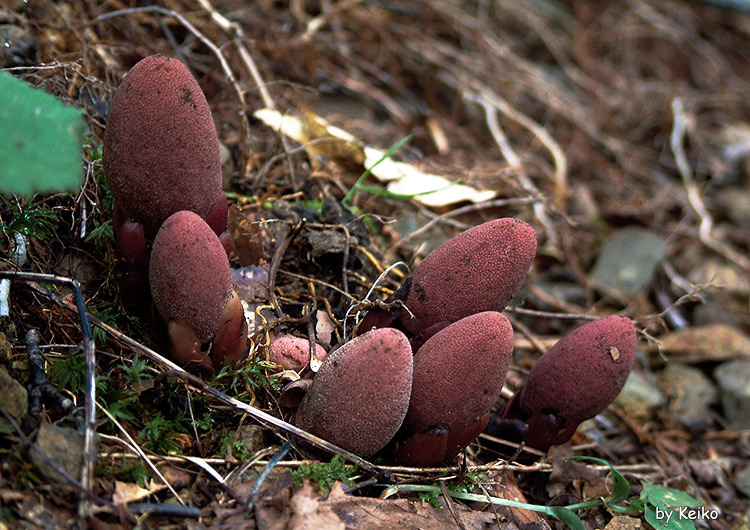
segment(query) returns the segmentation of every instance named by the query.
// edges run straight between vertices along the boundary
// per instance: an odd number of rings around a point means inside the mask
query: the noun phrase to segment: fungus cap
[[[536,235],[532,227],[523,221],[512,218],[501,218],[484,223],[465,231],[449,240],[429,254],[415,269],[411,278],[405,303],[407,308],[401,310],[399,317],[401,322],[410,333],[417,335],[429,327],[444,321],[453,322],[473,314],[485,311],[501,311],[519,290],[532,263],[536,250]]]
[[[416,434],[437,425],[444,425],[454,433],[468,427],[487,414],[499,396],[505,380],[513,347],[513,329],[507,318],[499,312],[487,311],[466,317],[439,331],[424,343],[414,356],[414,371],[410,404],[404,424],[405,435]]]
[[[307,339],[290,335],[280,335],[272,340],[268,351],[269,360],[281,366],[286,370],[302,371],[309,363],[310,359],[310,343]],[[326,357],[327,353],[324,347],[320,344],[316,344],[316,358],[321,361]]]
[[[368,332],[350,341],[326,356],[297,412],[296,421],[297,426],[332,443],[363,457],[370,456],[385,446],[397,432],[407,412],[412,383],[412,352],[407,338],[402,332],[392,328],[383,328]]]
[[[221,194],[222,178],[218,137],[209,106],[199,85],[186,66],[176,59],[156,55],[144,58],[132,68],[116,91],[109,110],[103,145],[103,161],[105,173],[114,197],[126,215],[142,223],[148,238],[152,238],[164,220],[171,214],[181,210],[190,210],[205,218]]]
[[[149,269],[149,278],[153,299],[159,313],[166,322],[178,318],[184,320],[194,331],[201,342],[212,341],[219,328],[227,302],[232,294],[231,273],[226,253],[218,237],[200,216],[190,211],[181,211],[172,215],[165,221],[154,240]]]
[[[617,397],[629,376],[636,354],[636,330],[630,319],[614,315],[600,320],[587,323],[574,330],[562,338],[536,362],[520,392],[518,405],[525,414],[551,414],[563,420],[561,427],[571,424],[575,425],[594,416],[606,408]]]

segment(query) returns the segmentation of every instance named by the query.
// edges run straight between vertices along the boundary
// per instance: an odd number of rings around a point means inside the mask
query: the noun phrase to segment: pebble
[[[0,366],[0,406],[18,421],[28,413],[28,397],[26,389],[14,379]],[[11,425],[4,417],[0,417],[0,433],[13,433],[15,431]]]
[[[702,370],[684,364],[672,362],[668,364],[660,376],[663,387],[669,397],[668,410],[675,419],[690,429],[703,429],[709,426],[712,420],[710,406],[718,401],[718,390],[709,377],[704,374]]]
[[[21,27],[13,24],[0,24],[0,69],[12,67],[33,65],[36,61],[38,42],[37,38],[32,35]]]
[[[734,483],[738,490],[746,496],[750,498],[750,465],[746,465],[737,471],[734,476]]]
[[[619,231],[605,243],[590,275],[592,282],[605,291],[616,291],[630,295],[644,292],[652,280],[659,264],[664,259],[666,252],[666,241],[658,235],[644,228],[630,227]]]
[[[71,428],[47,423],[41,423],[36,440],[36,446],[46,457],[56,463],[76,479],[80,478],[83,455],[83,433]],[[58,472],[55,468],[50,465],[36,453],[31,451],[31,460],[44,475],[52,480],[63,483],[67,482]]]
[[[750,359],[739,359],[722,363],[714,370],[714,376],[718,384],[721,394],[721,401],[725,418],[735,424],[736,429],[750,429],[750,383]]]
[[[654,409],[666,404],[667,400],[659,387],[652,383],[642,374],[636,371],[632,371],[622,390],[616,399],[614,403],[623,409],[630,415],[640,419],[645,419],[649,417]]]

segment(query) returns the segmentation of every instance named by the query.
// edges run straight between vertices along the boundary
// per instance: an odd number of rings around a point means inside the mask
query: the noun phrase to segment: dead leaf
[[[319,344],[320,344],[327,350],[330,348],[332,335],[336,327],[326,311],[324,310],[317,310],[316,315],[316,323],[315,328],[316,338]]]
[[[496,510],[501,523],[508,523],[509,527],[503,524],[502,529],[511,528],[535,528],[539,530],[550,530],[549,524],[536,512],[519,508],[497,506],[493,506],[483,503],[475,503],[473,507],[477,509],[486,509],[488,514]],[[513,473],[509,471],[498,471],[485,476],[484,480],[492,485],[489,489],[488,493],[493,496],[509,500],[521,502],[528,502],[518,486]]]
[[[725,324],[717,323],[680,330],[669,334],[662,338],[661,342],[664,352],[673,360],[685,363],[693,363],[717,361],[740,358],[750,358],[750,337],[733,327]]]
[[[569,443],[551,447],[548,457],[552,465],[552,470],[547,487],[547,491],[552,498],[568,490],[571,483],[583,483],[580,494],[587,495],[592,489],[606,497],[609,493],[604,480],[598,471],[585,463],[576,461],[566,461],[571,457],[575,455]]]
[[[346,526],[342,521],[334,512],[328,502],[318,500],[320,496],[314,488],[311,483],[306,481],[302,488],[295,493],[290,502],[292,515],[287,528],[290,530],[346,530]]]
[[[343,158],[358,165],[363,169],[370,168],[372,175],[382,182],[389,182],[386,189],[394,194],[415,195],[413,199],[427,206],[443,206],[467,201],[475,203],[482,203],[495,197],[497,193],[492,190],[481,190],[459,183],[440,175],[425,173],[414,165],[383,158],[385,151],[364,145],[348,132],[327,123],[323,118],[310,114],[303,119],[270,109],[260,109],[253,114],[268,126],[303,144],[318,139],[330,139],[335,138],[340,141],[315,143],[307,148],[311,155],[324,155],[339,160]]]
[[[456,504],[456,512],[462,526],[458,525],[448,510],[436,508],[428,503],[411,499],[386,500],[348,495],[341,489],[341,485],[337,483],[332,490],[326,502],[342,521],[346,521],[346,527],[361,530],[442,530],[462,527],[466,530],[489,530],[498,528],[494,513],[474,511],[466,508],[461,504]],[[503,526],[503,530],[511,528]]]
[[[152,480],[146,489],[136,484],[118,481],[115,481],[115,490],[113,494],[113,502],[116,504],[125,504],[144,499],[150,495],[166,488],[166,486],[162,484],[158,484],[153,481]]]
[[[253,265],[258,265],[263,257],[264,251],[262,230],[259,221],[252,222],[246,217],[236,205],[232,205],[229,210],[228,217],[228,230],[231,235],[235,251],[242,267]]]

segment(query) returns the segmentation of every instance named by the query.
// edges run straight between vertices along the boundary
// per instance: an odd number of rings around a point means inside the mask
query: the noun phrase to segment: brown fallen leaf
[[[519,508],[491,505],[484,503],[476,503],[472,506],[476,509],[486,509],[488,514],[496,514],[500,522],[504,523],[501,529],[512,528],[534,528],[538,530],[550,530],[550,526],[542,516],[536,512]],[[511,471],[503,470],[487,474],[483,480],[492,485],[487,493],[495,497],[521,502],[528,502],[524,495],[518,486],[514,475]],[[482,494],[481,490],[475,493]]]
[[[256,505],[256,520],[258,530],[438,530],[452,529],[475,530],[517,530],[524,527],[497,515],[493,511],[483,512],[470,509],[459,502],[455,502],[455,518],[448,509],[440,509],[428,503],[411,498],[383,499],[350,495],[344,492],[340,483],[336,484],[328,496],[323,496],[308,482],[301,488],[293,488],[288,482],[262,488],[261,498]],[[241,528],[249,528],[246,522],[234,517],[231,524],[239,524]],[[537,526],[539,530],[550,529],[542,520],[542,526]],[[228,528],[226,519],[223,526],[210,528]]]
[[[150,495],[167,488],[164,484],[156,483],[152,480],[148,486],[148,488],[143,488],[135,483],[131,483],[118,481],[115,482],[115,490],[113,496],[113,501],[117,504],[125,504],[144,499]]]
[[[717,323],[680,330],[669,334],[660,339],[663,350],[669,359],[686,363],[692,363],[716,361],[739,358],[750,358],[750,337],[733,327],[725,324]]]
[[[228,215],[228,230],[232,237],[234,249],[242,267],[259,264],[264,254],[264,250],[262,230],[259,222],[248,219],[236,205],[232,205],[229,210]]]
[[[546,487],[548,494],[552,497],[563,494],[571,484],[576,484],[581,495],[587,498],[602,496],[606,496],[610,493],[603,478],[598,471],[585,463],[576,461],[566,461],[571,457],[575,456],[572,448],[568,443],[551,447],[548,457],[552,465],[552,470]]]
[[[468,530],[489,530],[494,529],[511,530],[517,527],[513,525],[498,527],[495,514],[471,510],[460,504],[456,504],[456,514],[460,521],[460,524],[454,519],[449,510],[437,508],[428,503],[412,499],[403,499],[387,500],[346,495],[338,482],[332,490],[326,502],[330,505],[332,510],[341,520],[346,522],[346,529],[369,530],[441,530],[457,528]]]
[[[306,481],[300,490],[297,491],[291,499],[290,504],[292,516],[287,527],[290,530],[346,530],[346,525],[333,510],[329,501],[319,501],[320,496],[309,481]]]

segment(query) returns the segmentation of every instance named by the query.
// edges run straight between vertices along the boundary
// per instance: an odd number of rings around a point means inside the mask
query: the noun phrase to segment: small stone
[[[28,398],[26,389],[14,379],[0,366],[0,406],[13,417],[17,419],[23,418],[28,412]],[[6,419],[0,417],[0,433],[11,433],[15,431]]]
[[[746,465],[737,471],[734,476],[734,481],[735,485],[739,491],[743,493],[745,496],[750,497],[750,465]]]
[[[659,388],[647,380],[645,376],[635,370],[631,372],[622,390],[613,403],[623,409],[630,415],[640,419],[644,419],[649,417],[654,409],[667,404],[667,399]]]
[[[585,287],[571,282],[548,282],[540,281],[533,284],[539,289],[558,300],[568,303],[575,304],[586,304],[587,291]]]
[[[260,451],[266,447],[264,431],[262,427],[258,425],[242,425],[235,434],[235,439],[244,445],[249,454],[254,454]]]
[[[746,224],[750,222],[750,192],[737,187],[727,187],[720,190],[716,195],[716,199],[731,220],[735,223],[742,225]]]
[[[38,39],[18,25],[10,24],[0,24],[0,69],[11,67],[23,66],[27,66],[35,64],[38,45]]]
[[[666,250],[666,241],[655,233],[643,228],[632,227],[621,230],[605,243],[590,275],[591,280],[598,286],[607,292],[612,290],[627,294],[636,294],[644,291],[652,280],[658,266],[665,256]]]
[[[331,254],[341,254],[345,251],[347,243],[347,239],[350,249],[355,248],[358,243],[358,239],[352,236],[348,237],[344,233],[333,230],[310,231],[307,236],[308,241],[312,247],[311,254],[313,258],[318,258],[324,255]]]
[[[721,392],[721,400],[725,418],[736,425],[736,429],[750,429],[750,384],[750,359],[741,359],[725,362],[718,366],[714,372],[714,376]]]
[[[80,478],[84,447],[83,434],[77,430],[48,423],[41,423],[36,440],[36,445],[45,456],[56,463],[69,474],[76,478]],[[64,478],[35,452],[31,451],[31,458],[34,463],[44,475],[53,480],[60,482],[66,482]]]
[[[712,381],[699,369],[679,363],[669,363],[661,375],[661,382],[670,399],[668,408],[673,417],[684,425],[692,429],[702,429],[707,427],[711,422],[710,406],[718,401],[718,391]]]
[[[742,516],[738,519],[734,521],[728,530],[750,530],[750,509],[745,511]]]

